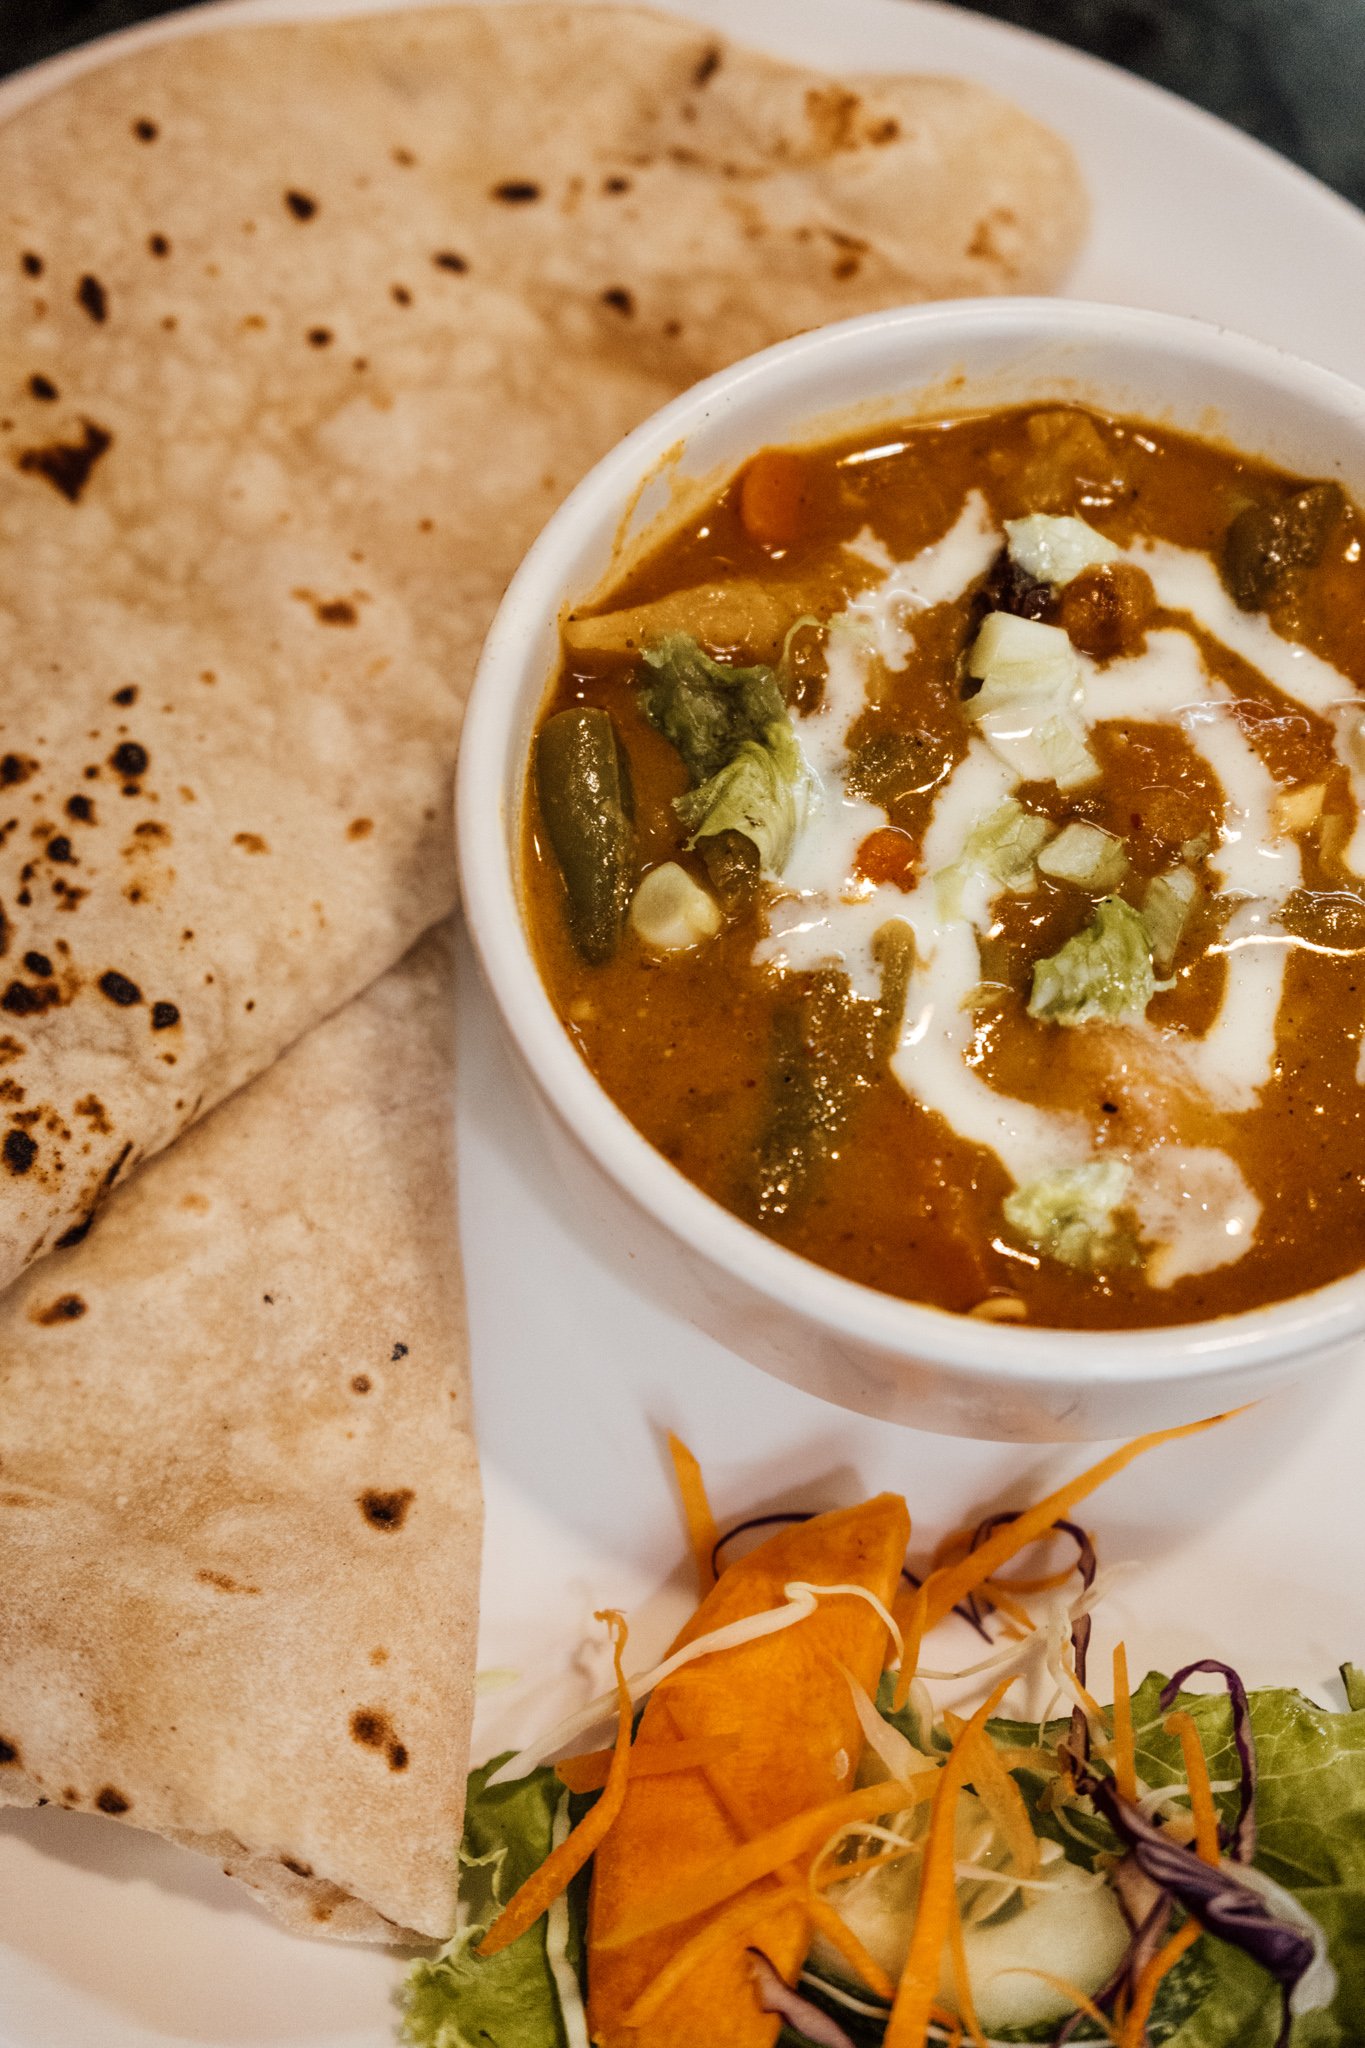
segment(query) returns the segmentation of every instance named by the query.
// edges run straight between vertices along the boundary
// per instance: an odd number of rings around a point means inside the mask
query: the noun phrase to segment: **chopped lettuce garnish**
[[[1100,899],[1090,924],[1065,943],[1057,953],[1036,962],[1028,1008],[1031,1017],[1070,1026],[1097,1021],[1140,1020],[1158,985],[1153,974],[1152,949],[1143,918],[1122,898],[1111,896]]]
[[[1168,972],[1173,962],[1187,922],[1200,891],[1198,880],[1188,868],[1180,867],[1152,879],[1144,896],[1142,918],[1148,937],[1154,964],[1163,972]]]
[[[1051,781],[1064,790],[1091,781],[1101,772],[1085,741],[1082,674],[1076,650],[1063,629],[1005,612],[988,613],[967,658],[968,675],[980,680],[981,689],[962,704],[965,717],[979,728],[991,747],[1022,779]]]
[[[1005,522],[1010,559],[1037,581],[1061,587],[1089,568],[1103,566],[1119,559],[1122,550],[1084,521],[1072,516],[1055,516],[1041,513]]]
[[[641,684],[640,701],[647,720],[679,751],[694,783],[704,783],[727,764],[745,741],[764,743],[769,727],[787,721],[787,709],[777,670],[765,664],[739,668],[713,659],[690,634],[671,633],[643,650],[643,659],[653,673]]]
[[[1094,890],[1112,890],[1122,882],[1128,871],[1128,858],[1121,839],[1099,827],[1084,821],[1074,821],[1064,826],[1055,838],[1038,857],[1038,868],[1047,876]]]
[[[1035,867],[1038,853],[1054,830],[1048,820],[1028,811],[1014,799],[1008,799],[969,832],[958,860],[935,876],[936,899],[942,916],[978,920],[996,892],[1027,894],[1037,885]]]
[[[763,870],[779,875],[787,860],[801,822],[808,773],[792,725],[785,714],[765,728],[763,740],[744,740],[731,760],[700,785],[674,801],[680,820],[691,828],[690,847],[699,840],[733,830],[748,838],[758,849]]]
[[[547,1768],[489,1789],[487,1782],[501,1758],[474,1772],[469,1780],[463,1840],[459,1852],[459,1921],[457,1933],[437,1958],[413,1963],[400,1990],[400,2038],[412,2048],[488,2048],[488,2044],[517,2044],[517,2048],[571,2048],[547,1945],[547,1925],[543,1919],[519,1940],[489,1959],[475,1954],[477,1943],[518,1887],[550,1854],[559,1804],[568,1796],[553,1770]],[[576,1965],[583,1949],[584,1901],[581,1892],[569,1895],[570,1953]]]
[[[762,664],[740,669],[712,659],[689,634],[670,634],[643,653],[653,675],[642,684],[639,698],[646,718],[680,752],[695,786],[674,804],[679,816],[692,832],[689,844],[727,832],[739,832],[757,847],[763,869],[777,875],[785,864],[801,822],[810,777],[787,708],[777,669]]]
[[[1086,1270],[1133,1261],[1137,1250],[1132,1232],[1120,1221],[1119,1212],[1130,1188],[1131,1170],[1120,1160],[1096,1160],[1077,1167],[1059,1169],[1016,1188],[1002,1203],[1006,1222],[1029,1244],[1067,1266]]]

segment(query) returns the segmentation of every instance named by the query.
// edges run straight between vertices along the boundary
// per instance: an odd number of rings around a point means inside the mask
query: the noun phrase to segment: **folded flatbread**
[[[377,976],[453,904],[449,789],[459,709],[502,583],[558,498],[621,432],[699,374],[796,328],[899,300],[1052,286],[1078,244],[1084,208],[1074,163],[1056,138],[976,85],[946,79],[829,79],[748,54],[686,24],[631,11],[495,5],[175,39],[80,77],[0,128],[0,1285],[49,1248],[77,1241],[112,1186]]]
[[[452,1001],[449,935],[444,928],[120,1192],[86,1245],[27,1274],[0,1305],[0,1803],[49,1802],[110,1815],[215,1856],[294,1928],[363,1940],[449,1932],[473,1690],[480,1525],[479,1481],[472,1441],[451,1155]]]

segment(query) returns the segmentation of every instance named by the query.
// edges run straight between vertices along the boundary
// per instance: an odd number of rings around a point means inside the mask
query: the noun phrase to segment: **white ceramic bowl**
[[[1048,300],[989,300],[890,311],[809,333],[740,363],[686,393],[634,432],[594,469],[550,521],[510,585],[484,649],[465,724],[458,778],[458,837],[466,916],[492,992],[544,1105],[552,1147],[596,1245],[629,1261],[637,1282],[754,1363],[833,1402],[919,1428],[982,1438],[1044,1440],[1109,1437],[1193,1419],[1263,1394],[1339,1354],[1365,1329],[1365,1273],[1271,1307],[1175,1328],[1100,1333],[992,1325],[905,1302],[841,1278],[780,1247],[695,1188],[640,1136],[595,1081],[550,1006],[527,939],[519,877],[522,799],[533,730],[556,669],[558,615],[596,586],[622,546],[659,512],[681,480],[716,483],[764,443],[817,439],[921,416],[1049,398],[1077,399],[1210,435],[1308,476],[1334,476],[1365,501],[1365,393],[1326,372],[1211,326],[1142,311]]]

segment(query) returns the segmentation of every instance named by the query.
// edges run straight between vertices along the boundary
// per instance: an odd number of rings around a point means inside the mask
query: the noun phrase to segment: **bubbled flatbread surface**
[[[1051,287],[1076,247],[1084,208],[1072,160],[1054,137],[977,86],[934,78],[833,81],[736,50],[712,35],[645,13],[532,7],[447,10],[179,38],[77,78],[0,129],[0,1282],[82,1231],[112,1185],[390,965],[454,900],[449,811],[456,726],[476,653],[508,574],[558,498],[625,429],[686,383],[761,344],[828,318],[910,298]]]
[[[481,1504],[470,1417],[451,1152],[452,1000],[449,934],[443,929],[117,1194],[88,1243],[27,1275],[0,1304],[0,1803],[53,1802],[156,1831],[215,1856],[293,1927],[361,1940],[449,1932],[472,1708]]]

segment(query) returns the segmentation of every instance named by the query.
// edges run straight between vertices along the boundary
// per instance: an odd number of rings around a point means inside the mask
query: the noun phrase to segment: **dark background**
[[[1055,37],[1130,69],[1201,104],[1295,159],[1365,207],[1365,0],[973,0],[975,10]],[[170,0],[0,0],[0,74],[107,31],[168,10]]]

